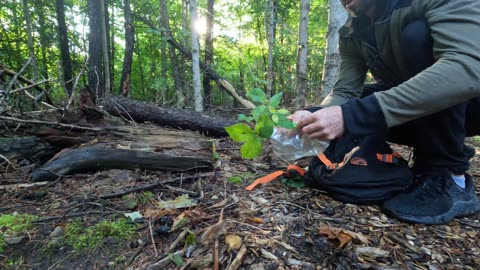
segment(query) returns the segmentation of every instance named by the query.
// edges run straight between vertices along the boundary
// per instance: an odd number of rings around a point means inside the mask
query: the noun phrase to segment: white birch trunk
[[[192,63],[193,79],[194,107],[196,112],[203,112],[203,100],[201,92],[201,78],[200,71],[199,48],[199,40],[197,30],[195,29],[195,25],[197,21],[197,5],[196,0],[190,0],[191,30],[192,52]]]
[[[338,42],[339,38],[338,31],[348,18],[347,12],[341,4],[339,0],[329,0],[328,26],[327,41],[322,78],[322,97],[325,98],[332,90],[336,82],[338,76],[340,65],[340,58],[338,50]]]
[[[297,75],[296,82],[296,87],[295,92],[296,96],[294,102],[295,109],[299,109],[305,105],[308,87],[308,63],[307,59],[308,53],[308,25],[310,5],[310,0],[301,0],[300,5],[300,20],[298,34],[298,49],[297,53],[296,74]]]

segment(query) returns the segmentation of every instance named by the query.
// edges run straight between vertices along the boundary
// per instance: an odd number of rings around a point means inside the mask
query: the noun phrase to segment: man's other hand
[[[292,121],[297,123],[297,129],[301,130],[301,134],[308,136],[309,138],[323,140],[332,140],[339,137],[343,135],[345,131],[343,115],[342,110],[340,106],[333,106],[324,108],[313,113],[306,114],[301,117],[299,116],[294,119],[298,119],[298,121],[294,121],[293,118],[296,114],[304,111],[299,111],[292,115],[291,118]]]

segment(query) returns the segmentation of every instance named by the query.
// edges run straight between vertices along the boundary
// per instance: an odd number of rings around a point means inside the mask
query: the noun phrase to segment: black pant
[[[419,173],[432,174],[442,173],[448,171],[457,174],[461,174],[468,170],[470,164],[464,152],[464,141],[466,136],[480,135],[480,98],[476,98],[467,103],[456,105],[434,114],[423,117],[390,129],[388,135],[388,141],[414,147],[415,163],[414,167]],[[405,48],[404,53],[412,77],[434,63],[432,47],[433,43],[428,24],[425,20],[417,20],[407,25],[402,32],[402,47]],[[363,97],[374,92],[388,90],[382,83],[365,85]]]

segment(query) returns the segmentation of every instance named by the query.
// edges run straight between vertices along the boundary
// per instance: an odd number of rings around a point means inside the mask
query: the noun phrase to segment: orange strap
[[[257,185],[262,184],[269,182],[270,182],[283,175],[291,176],[292,171],[293,172],[300,174],[299,175],[303,177],[305,172],[302,168],[297,165],[293,164],[287,166],[287,170],[285,171],[276,171],[265,176],[260,178],[256,179],[253,183],[246,187],[246,190],[249,191],[253,190]]]
[[[320,159],[320,160],[323,164],[324,163],[327,168],[331,170],[334,170],[338,168],[343,166],[344,164],[344,162],[338,163],[333,163],[324,155],[326,154],[321,153],[316,156]]]
[[[398,163],[401,156],[399,153],[395,152],[391,153],[393,154],[381,154],[377,153],[377,159],[380,161],[387,163]]]

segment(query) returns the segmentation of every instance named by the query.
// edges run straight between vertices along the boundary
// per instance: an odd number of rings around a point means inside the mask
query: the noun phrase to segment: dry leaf
[[[323,226],[319,228],[319,234],[322,235],[326,236],[326,237],[337,245],[337,247],[342,248],[348,243],[352,241],[354,239],[356,239],[366,244],[368,243],[368,238],[365,236],[361,234],[342,229],[327,226]]]
[[[239,250],[242,244],[242,238],[238,235],[234,234],[230,234],[225,237],[225,242],[230,245],[229,246],[230,248],[235,250]]]
[[[176,217],[170,231],[171,232],[172,232],[182,227],[188,222],[188,218],[185,217],[185,213],[181,213],[177,218]]]
[[[158,204],[160,208],[169,209],[171,209],[186,208],[197,205],[190,199],[188,194],[184,194],[176,198],[175,200],[161,201]]]
[[[221,221],[207,228],[204,232],[200,238],[201,243],[202,243],[205,245],[209,243],[211,241],[210,240],[214,239],[218,236],[224,233],[225,230],[223,221]]]
[[[264,222],[263,219],[256,217],[250,217],[246,219],[251,222],[260,224]]]
[[[158,219],[168,214],[170,211],[163,209],[148,209],[144,212],[143,216],[146,218],[150,218],[154,220]]]

